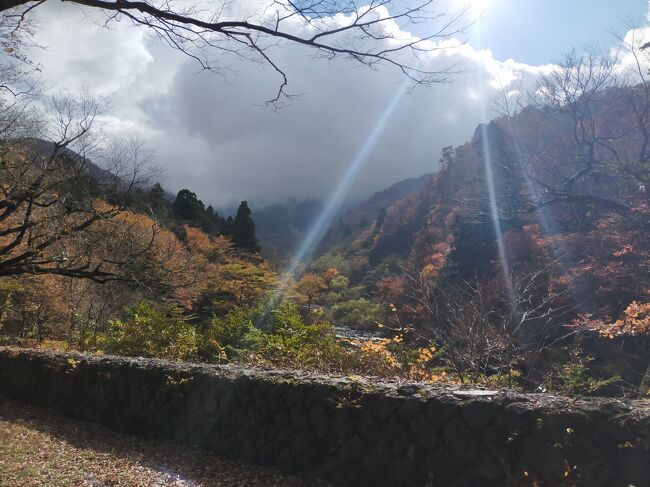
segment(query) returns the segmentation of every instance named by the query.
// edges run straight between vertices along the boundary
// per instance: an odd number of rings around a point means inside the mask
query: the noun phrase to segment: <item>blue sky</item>
[[[574,46],[580,48],[590,45],[608,49],[613,43],[611,30],[624,31],[623,20],[629,20],[639,25],[644,22],[649,3],[645,0],[487,0],[485,11],[481,18],[482,46],[491,49],[495,57],[500,60],[511,58],[530,64],[545,64],[558,59],[559,55]],[[470,43],[477,42],[470,34]]]

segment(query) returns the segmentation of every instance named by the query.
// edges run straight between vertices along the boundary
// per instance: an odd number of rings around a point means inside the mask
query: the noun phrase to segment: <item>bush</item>
[[[239,357],[248,352],[257,350],[262,339],[262,332],[253,325],[250,311],[246,311],[240,308],[229,313],[224,317],[213,317],[206,332],[203,337],[200,349],[200,356],[205,360],[211,362],[217,359],[218,361],[231,360]]]
[[[369,301],[363,298],[343,302],[336,305],[332,308],[332,318],[337,326],[346,326],[354,328],[376,328],[376,324],[381,318],[381,309],[380,305]]]
[[[261,307],[253,311],[245,310],[241,308],[234,310],[224,317],[213,317],[199,344],[198,356],[202,360],[208,362],[237,360],[301,368],[318,368],[324,370],[342,370],[346,352],[336,339],[331,325],[324,322],[307,323],[300,314],[298,306],[293,303],[282,303],[274,307]]]
[[[259,310],[255,317],[255,323],[264,332],[260,336],[260,345],[256,355],[261,359],[272,363],[294,367],[315,368],[340,371],[344,368],[346,360],[346,353],[343,347],[338,343],[331,324],[324,322],[318,322],[310,324],[305,323],[301,316],[296,305],[292,303],[283,303],[270,310]]]
[[[329,285],[329,289],[336,293],[342,293],[346,291],[349,287],[349,282],[348,278],[343,275],[338,275],[332,279]]]
[[[107,330],[98,337],[97,346],[106,352],[120,355],[164,358],[176,360],[183,360],[193,357],[197,351],[198,338],[195,328],[189,324],[171,317],[170,310],[165,308],[158,310],[149,303],[141,302],[127,309],[127,320],[113,320],[108,323]]]
[[[580,349],[572,351],[569,358],[565,363],[556,365],[549,387],[553,390],[564,394],[573,395],[606,395],[616,390],[622,386],[623,382],[620,376],[616,374],[608,377],[604,377],[594,373],[591,366],[594,364],[594,358],[583,354]]]

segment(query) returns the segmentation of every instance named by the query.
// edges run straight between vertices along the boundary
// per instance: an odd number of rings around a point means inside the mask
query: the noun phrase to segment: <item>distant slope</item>
[[[257,235],[262,247],[262,255],[278,265],[291,256],[322,211],[323,202],[315,200],[291,200],[287,202],[270,205],[252,211],[256,225]],[[332,247],[343,243],[354,234],[374,223],[381,212],[408,194],[417,193],[432,178],[431,173],[419,177],[406,179],[376,193],[366,200],[352,205],[343,210],[326,234],[319,247],[318,254],[322,254]]]
[[[365,201],[350,209],[336,220],[326,234],[319,248],[319,254],[324,253],[338,246],[345,247],[362,234],[370,230],[378,221],[383,219],[382,214],[385,214],[386,210],[405,197],[419,193],[431,180],[433,176],[430,172],[419,177],[406,179],[398,182],[388,188],[378,192]]]
[[[91,160],[68,148],[64,148],[59,151],[60,154],[65,156],[79,164],[83,164],[89,176],[95,180],[98,184],[107,183],[115,180],[115,176],[109,171],[102,168]],[[54,149],[54,143],[40,138],[29,138],[27,139],[19,139],[25,141],[33,152],[32,156],[37,160],[45,159],[50,156]]]
[[[109,170],[101,167],[91,159],[84,156],[67,147],[60,150],[59,154],[68,158],[72,161],[79,165],[83,165],[84,171],[87,175],[99,185],[116,185],[121,190],[127,190],[130,183],[129,180],[132,175],[128,173],[130,169],[127,164],[124,168],[125,174],[115,174]],[[24,141],[29,150],[28,154],[35,162],[47,160],[51,155],[54,148],[54,143],[50,141],[33,137],[19,140]],[[176,196],[173,192],[163,188],[164,194],[164,199],[170,203],[173,202]],[[149,189],[154,185],[154,181],[145,181],[139,184],[139,189]],[[140,172],[143,168],[139,168]],[[146,170],[152,168],[144,168]]]
[[[573,137],[574,122],[567,113],[532,107],[525,108],[510,120],[503,116],[477,128],[468,143],[449,150],[437,174],[414,180],[411,193],[402,190],[410,184],[400,184],[376,195],[354,211],[341,218],[331,230],[323,246],[324,254],[312,264],[316,272],[333,266],[350,278],[351,284],[363,284],[371,293],[381,277],[392,276],[410,283],[420,280],[434,283],[443,278],[468,282],[478,276],[486,282],[502,273],[502,266],[523,276],[549,268],[546,278],[554,290],[567,288],[576,309],[606,317],[617,316],[628,302],[647,300],[647,271],[650,255],[648,234],[650,198],[647,182],[650,166],[643,156],[648,137],[633,115],[631,104],[643,99],[638,88],[608,89],[593,109],[598,141],[608,140],[608,144],[594,149],[597,170],[588,168],[586,144],[580,145]],[[496,222],[503,237],[500,251],[496,237]],[[386,211],[378,215],[385,202]]]
[[[283,203],[277,203],[257,209],[253,207],[253,218],[255,222],[257,236],[261,246],[264,258],[278,265],[290,257],[322,210],[322,202],[314,200],[290,200]]]

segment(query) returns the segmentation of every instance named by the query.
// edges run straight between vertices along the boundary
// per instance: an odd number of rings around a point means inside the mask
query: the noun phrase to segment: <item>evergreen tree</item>
[[[259,252],[260,248],[256,235],[255,228],[255,224],[251,216],[251,212],[246,201],[242,201],[239,207],[232,226],[232,234],[233,240],[236,246],[256,252]]]
[[[169,210],[169,203],[166,198],[165,191],[159,183],[155,183],[149,190],[147,193],[146,198],[148,204],[155,215],[159,216],[167,214]]]
[[[200,224],[204,218],[205,210],[203,202],[197,198],[197,195],[187,189],[181,189],[178,193],[175,201],[172,206],[174,216],[180,219]]]
[[[224,232],[224,226],[225,220],[215,211],[211,205],[206,208],[205,212],[202,225],[202,229],[207,233],[213,235],[217,235]]]
[[[233,220],[232,216],[228,216],[226,220],[224,222],[222,226],[221,234],[227,236],[231,236],[233,231],[234,220]]]

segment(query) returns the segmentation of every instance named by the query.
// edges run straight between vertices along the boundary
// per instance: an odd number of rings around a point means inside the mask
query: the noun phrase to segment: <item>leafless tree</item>
[[[590,228],[590,223],[601,216],[612,213],[628,217],[648,210],[650,199],[650,85],[646,76],[650,60],[643,47],[641,38],[618,37],[620,51],[615,55],[587,50],[582,53],[571,51],[546,74],[540,77],[525,97],[526,87],[502,87],[495,103],[496,114],[500,116],[492,125],[501,127],[503,145],[509,154],[506,158],[493,157],[494,163],[503,174],[518,174],[523,186],[513,192],[513,184],[502,185],[506,190],[502,197],[506,201],[524,197],[525,202],[516,209],[521,214],[541,211],[569,222],[575,228]],[[553,208],[562,208],[556,215],[552,215]]]
[[[532,176],[546,194],[544,204],[559,201],[576,201],[593,202],[601,206],[606,206],[613,210],[625,212],[629,209],[624,204],[589,192],[587,188],[589,180],[602,173],[608,162],[607,154],[610,142],[621,135],[602,130],[597,119],[608,89],[617,85],[616,60],[608,56],[601,56],[594,53],[580,54],[569,52],[550,74],[542,77],[537,86],[537,98],[541,106],[551,112],[568,118],[573,145],[552,169],[553,174],[536,174]]]
[[[628,138],[634,138],[635,143],[630,146],[615,149],[609,148],[615,162],[615,170],[634,181],[645,191],[646,204],[650,208],[650,80],[649,76],[650,62],[650,44],[647,39],[639,36],[631,24],[627,26],[632,37],[628,39],[624,36],[617,37],[622,50],[623,59],[630,59],[629,65],[622,75],[622,85],[635,87],[628,90],[622,90],[621,94],[631,114],[632,121],[628,126]]]
[[[643,199],[650,202],[649,134],[650,92],[642,59],[646,54],[637,46],[626,43],[625,48],[634,62],[629,66],[609,54],[601,55],[591,52],[584,54],[570,53],[547,75],[541,78],[535,90],[534,102],[547,118],[555,118],[555,127],[562,127],[570,137],[559,134],[549,134],[545,148],[534,150],[544,158],[543,165],[528,157],[524,166],[527,177],[535,189],[533,203],[536,208],[558,204],[572,205],[581,210],[580,218],[584,218],[592,207],[611,214],[630,215]],[[533,153],[523,140],[524,152]]]
[[[126,138],[113,137],[109,139],[105,145],[97,150],[97,157],[101,162],[101,167],[104,171],[98,179],[103,188],[103,192],[112,196],[113,200],[121,197],[121,204],[128,205],[128,199],[135,191],[152,186],[154,182],[161,179],[161,170],[155,163],[155,154],[142,139],[136,136],[124,137]]]
[[[88,345],[94,343],[98,334],[103,328],[111,317],[119,315],[120,311],[124,310],[126,306],[135,302],[145,294],[144,290],[126,289],[124,283],[118,282],[111,282],[102,284],[86,279],[65,278],[62,282],[65,291],[65,295],[71,298],[67,307],[69,311],[66,334],[66,338],[69,344],[83,351]]]
[[[372,68],[385,64],[394,67],[413,83],[426,85],[448,81],[457,68],[454,62],[440,69],[429,68],[422,60],[425,54],[445,50],[441,42],[458,34],[464,27],[465,11],[445,15],[435,11],[435,0],[373,0],[366,2],[351,0],[340,2],[329,0],[269,0],[246,10],[236,2],[221,0],[215,3],[193,3],[171,0],[64,0],[70,3],[105,13],[104,25],[109,26],[118,21],[125,20],[146,28],[166,44],[195,60],[204,69],[223,73],[227,68],[220,55],[232,55],[267,65],[278,74],[280,81],[276,94],[269,102],[276,105],[287,93],[288,78],[283,68],[275,59],[274,49],[287,43],[303,46],[328,59],[345,58]],[[47,0],[0,0],[0,11],[4,13],[6,28],[12,32],[10,43],[30,25],[31,13]],[[413,36],[397,29],[417,23],[426,33],[420,36]]]
[[[511,289],[507,288],[502,278],[440,282],[436,280],[428,280],[405,269],[406,285],[406,297],[420,306],[428,316],[429,326],[418,328],[417,333],[427,341],[432,340],[440,346],[442,355],[453,369],[461,381],[475,380],[482,374],[508,374],[526,358],[529,376],[535,367],[537,358],[546,350],[567,338],[573,332],[565,329],[563,325],[573,308],[563,291],[549,291],[547,279],[550,268],[521,272],[510,277]]]
[[[91,163],[86,155],[97,149],[97,139],[92,131],[93,123],[102,110],[102,101],[83,93],[79,96],[54,97],[46,114],[37,114],[31,130],[24,122],[24,130],[11,131],[12,137],[0,139],[0,276],[15,276],[27,274],[50,274],[91,279],[100,282],[112,280],[133,280],[137,277],[132,268],[152,247],[157,231],[155,222],[148,241],[141,235],[133,234],[121,216],[125,211],[126,194],[141,186],[144,165],[149,158],[138,142],[132,142],[125,147],[115,146],[109,154],[110,172]]]

